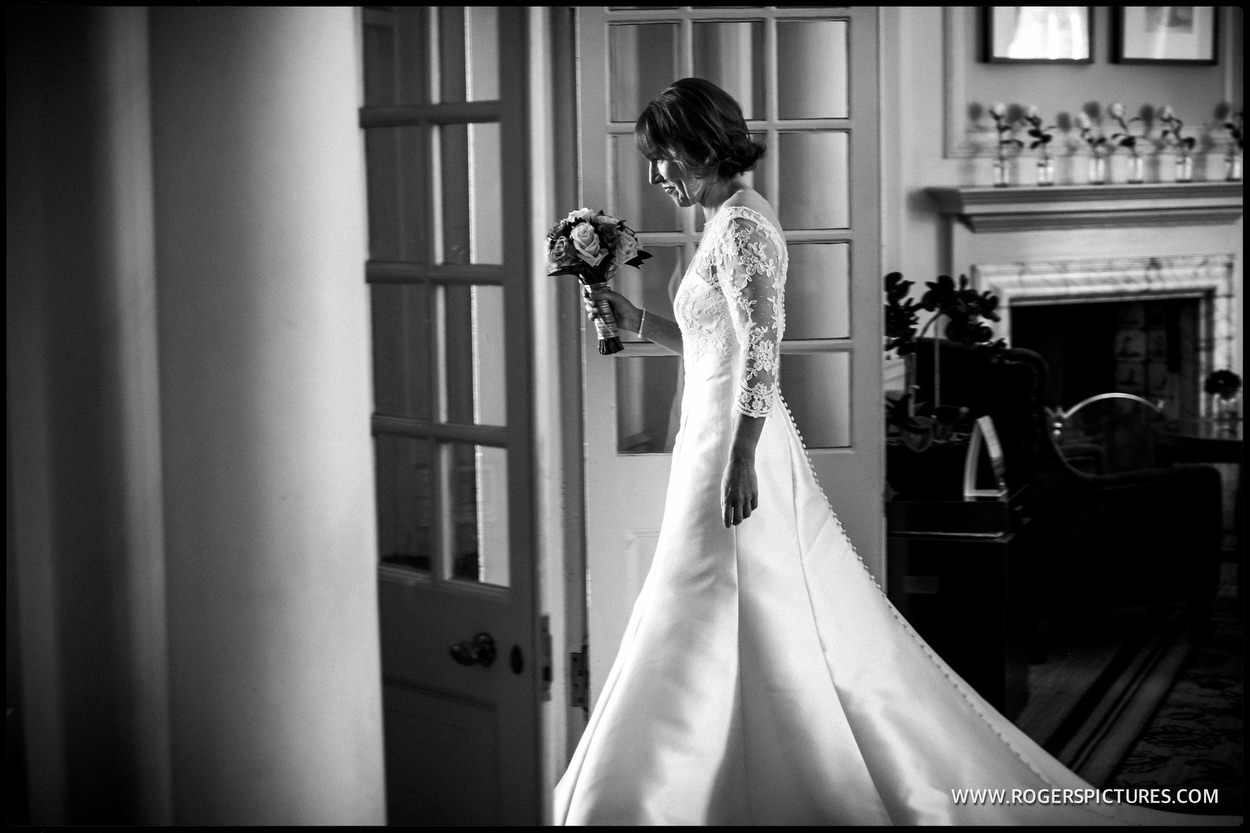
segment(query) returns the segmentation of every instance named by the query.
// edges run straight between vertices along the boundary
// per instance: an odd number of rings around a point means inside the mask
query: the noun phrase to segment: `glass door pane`
[[[641,269],[619,269],[614,288],[652,314],[656,314],[670,321],[675,319],[672,303],[684,272],[683,248],[678,246],[649,245],[645,248],[652,256]],[[619,333],[622,342],[642,342],[646,340],[629,331],[622,329]]]
[[[787,340],[842,339],[850,337],[850,244],[843,242],[824,243],[791,243],[788,247],[790,259],[786,287],[786,323],[785,336]]]
[[[844,132],[822,131],[781,132],[777,138],[779,211],[779,217],[785,229],[847,229],[850,223],[849,194],[849,136]]]
[[[614,215],[623,218],[636,231],[677,231],[682,227],[679,210],[668,196],[649,182],[647,161],[639,155],[633,131],[610,137],[612,173],[612,195]]]
[[[432,167],[439,211],[435,218],[435,239],[439,245],[434,262],[449,265],[503,263],[500,232],[502,227],[501,162],[501,137],[498,123],[446,124],[436,129],[437,137]]]
[[[378,540],[380,559],[383,563],[405,567],[427,573],[431,572],[435,543],[434,474],[430,442],[423,439],[380,435],[375,438],[375,459],[377,488]]]
[[[447,424],[506,425],[506,355],[504,347],[504,311],[502,287],[474,285],[440,286],[437,294],[439,311],[437,332],[440,375],[439,381],[440,421]]]
[[[432,28],[437,34],[428,44],[432,67],[431,100],[438,103],[455,103],[496,100],[500,97],[498,61],[498,7],[437,6],[433,7],[419,7],[433,16]]]
[[[762,21],[716,21],[712,22],[696,22],[693,27],[694,50],[693,59],[696,76],[704,78],[718,85],[738,101],[746,119],[759,119],[765,116],[764,85],[764,26]]]
[[[777,58],[778,117],[782,119],[847,118],[849,114],[849,78],[848,27],[845,21],[804,21],[780,21],[777,26]]]
[[[364,90],[366,107],[410,106],[429,103],[430,66],[424,57],[429,39],[429,11],[427,7],[398,6],[394,7],[370,7],[364,10]]]
[[[672,355],[617,359],[617,418],[618,454],[668,453],[672,451],[679,421],[682,387],[682,371],[680,358]]]
[[[365,139],[368,158],[369,247],[371,260],[394,262],[426,262],[429,248],[426,235],[428,211],[427,205],[428,127],[405,126],[401,127],[376,127],[368,130]]]
[[[376,412],[390,416],[429,420],[431,415],[432,391],[430,380],[431,355],[429,348],[429,334],[432,324],[427,302],[428,288],[424,285],[375,284],[371,287],[373,340],[373,374]]]
[[[781,382],[783,393],[796,423],[808,448],[843,448],[851,446],[850,354],[843,352],[822,352],[806,354],[787,354],[783,357]],[[787,386],[787,379],[795,382]]]
[[[443,458],[447,468],[447,479],[451,501],[448,515],[450,554],[451,560],[444,578],[508,587],[510,570],[508,555],[509,515],[507,453],[504,449],[468,444],[445,444]]]
[[[679,60],[678,55],[679,27],[672,23],[624,24],[609,26],[609,46],[611,62],[610,83],[610,117],[612,121],[633,123],[649,101],[678,77]]]
[[[469,6],[463,8],[465,34],[464,38],[466,90],[466,100],[471,101],[495,100],[499,98],[498,41],[499,35],[498,8],[489,6]]]

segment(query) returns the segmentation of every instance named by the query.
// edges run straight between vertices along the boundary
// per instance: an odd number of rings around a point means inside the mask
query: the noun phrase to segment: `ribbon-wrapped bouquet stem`
[[[602,211],[594,212],[586,207],[572,212],[553,226],[547,236],[548,276],[576,275],[586,296],[604,287],[616,274],[621,265],[640,266],[651,254],[639,249],[636,234],[625,222]],[[621,351],[623,347],[617,335],[617,325],[610,304],[601,298],[596,304],[595,323],[599,341],[599,354],[608,355]]]

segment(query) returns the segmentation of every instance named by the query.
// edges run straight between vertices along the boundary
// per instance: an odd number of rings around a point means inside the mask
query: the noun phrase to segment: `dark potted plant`
[[[1229,428],[1239,419],[1238,396],[1241,390],[1241,377],[1230,369],[1225,368],[1212,371],[1204,381],[1204,391],[1212,397],[1213,406],[1212,411],[1216,419],[1228,424]]]
[[[974,421],[967,404],[942,400],[941,371],[937,347],[942,339],[987,352],[991,359],[1008,346],[986,322],[999,322],[998,299],[993,293],[975,291],[966,275],[960,275],[958,281],[945,274],[926,284],[927,290],[917,299],[910,293],[915,282],[904,279],[899,271],[885,275],[885,349],[905,360],[905,390],[887,396],[887,481],[897,494],[904,497],[937,498],[956,497]],[[933,349],[933,378],[924,386],[917,384],[917,351],[928,345]],[[925,339],[926,333],[941,322],[939,338]],[[918,401],[921,390],[932,393],[922,401]],[[921,313],[928,313],[928,318],[921,326]]]

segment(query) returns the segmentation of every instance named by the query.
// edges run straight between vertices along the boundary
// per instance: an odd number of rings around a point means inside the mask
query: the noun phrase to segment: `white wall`
[[[152,12],[153,106],[166,527],[170,608],[173,782],[177,822],[207,824],[377,823],[381,809],[380,672],[378,663],[367,290],[362,277],[366,250],[362,138],[357,125],[359,52],[352,10],[279,8],[161,8]]]
[[[7,276],[7,409],[10,612],[19,635],[8,656],[9,699],[29,740],[25,745],[31,819],[41,823],[114,822],[161,823],[170,814],[164,576],[160,481],[146,14],[140,10],[101,9],[50,14],[15,14],[9,18]]]
[[[1107,64],[1107,8],[1098,7],[1094,36],[1099,45],[1088,82],[1073,90],[1070,77],[1053,75],[1053,68],[1028,65],[977,65],[977,7],[882,7],[883,111],[883,239],[882,272],[898,271],[916,283],[915,292],[942,272],[967,273],[970,263],[952,263],[943,225],[924,189],[931,186],[988,185],[992,182],[990,155],[947,155],[947,134],[968,135],[968,105],[993,100],[1021,103],[1069,102],[1073,111],[1088,102],[1168,103],[1192,113],[1213,114],[1223,101],[1241,107],[1241,10],[1222,7],[1219,69],[1184,68],[1159,94],[1172,101],[1151,101],[1140,66]],[[1242,281],[1242,222],[1218,231],[1205,230],[1199,241],[1188,227],[1152,229],[1146,236],[1153,244],[1163,240],[1163,251],[1194,253],[1192,245],[1213,246],[1236,253],[1235,278],[1239,293]],[[1068,257],[1098,257],[1138,253],[1143,232],[1104,230],[1068,234],[1064,240]],[[1198,177],[1222,178],[1221,150],[1217,147],[1195,165]],[[1059,164],[1059,184],[1080,184],[1083,176],[1068,158]],[[886,388],[901,385],[901,363],[892,359],[886,366]],[[995,73],[1008,74],[1018,82],[1019,95],[1009,96]],[[1236,355],[1241,356],[1243,321],[1239,296]],[[1226,141],[1221,130],[1211,129],[1212,142]],[[1016,260],[1042,256],[1039,251],[1019,254]],[[948,62],[947,44],[955,44],[958,50]],[[946,27],[954,21],[963,27],[953,32]],[[1211,83],[1212,73],[1228,82]],[[1150,66],[1147,77],[1161,69]]]
[[[21,703],[32,797],[31,822],[38,824],[379,824],[384,822],[370,402],[363,147],[356,119],[360,73],[356,13],[347,8],[83,9],[42,7],[10,16],[9,122],[8,399],[10,570],[18,579],[20,642]]]

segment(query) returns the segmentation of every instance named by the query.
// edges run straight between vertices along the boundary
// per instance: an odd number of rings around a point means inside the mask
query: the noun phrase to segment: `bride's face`
[[[681,207],[690,207],[699,203],[700,198],[705,190],[706,180],[688,173],[674,160],[663,159],[649,161],[648,173],[650,182],[660,187]]]

